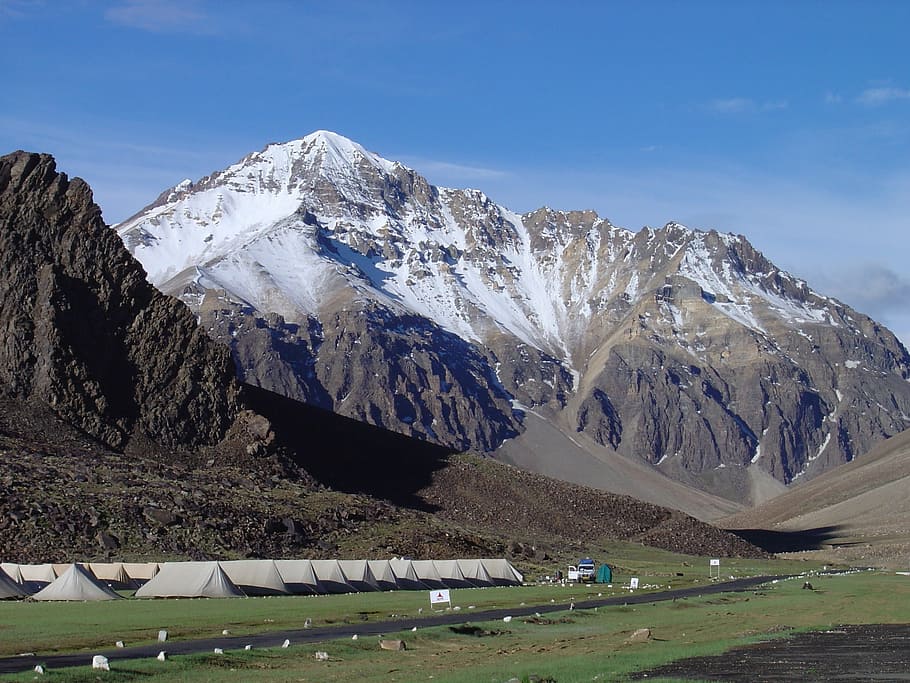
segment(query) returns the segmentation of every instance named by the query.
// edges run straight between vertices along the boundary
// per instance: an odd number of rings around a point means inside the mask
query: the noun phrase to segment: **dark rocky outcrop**
[[[57,172],[52,156],[19,152],[0,158],[0,328],[5,332],[0,351],[0,393],[13,399],[41,399],[66,421],[117,451],[133,448],[190,449],[218,444],[230,434],[244,440],[242,424],[247,417],[238,401],[239,389],[229,354],[224,347],[210,340],[183,304],[159,293],[146,282],[144,270],[106,225],[86,183]]]

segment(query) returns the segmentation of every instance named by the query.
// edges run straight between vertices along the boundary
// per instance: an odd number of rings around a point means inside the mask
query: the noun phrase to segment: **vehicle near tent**
[[[598,568],[595,581],[598,583],[607,584],[612,582],[612,569],[609,565],[605,564],[601,564]]]
[[[578,576],[578,580],[582,582],[592,582],[595,580],[596,570],[596,564],[594,560],[590,558],[584,558],[579,561],[577,566]]]

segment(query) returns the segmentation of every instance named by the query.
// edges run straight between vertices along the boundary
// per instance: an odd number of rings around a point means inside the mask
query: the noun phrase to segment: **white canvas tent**
[[[465,579],[477,587],[489,587],[494,585],[493,579],[484,568],[480,559],[458,559],[457,563]]]
[[[448,588],[470,588],[475,586],[464,577],[457,560],[434,560],[434,564],[441,580]]]
[[[496,586],[508,586],[521,585],[524,576],[505,559],[491,559],[485,558],[480,561]]]
[[[339,565],[348,583],[358,592],[368,592],[381,590],[370,568],[367,560],[339,560]]]
[[[156,562],[122,562],[122,566],[129,577],[135,584],[140,586],[154,577],[159,572],[159,564]]]
[[[265,560],[252,559],[246,560],[220,561],[220,565],[232,582],[248,596],[281,595],[286,595],[291,593],[290,589],[286,586],[274,560]]]
[[[391,564],[388,560],[368,560],[368,564],[379,590],[394,590],[399,588],[398,582]]]
[[[235,585],[215,561],[207,562],[167,562],[160,566],[160,570],[155,576],[136,591],[135,597],[203,597],[214,598],[245,597],[244,593]]]
[[[433,560],[413,560],[412,563],[413,568],[419,580],[428,588],[432,590],[439,589],[443,589],[449,587],[443,582],[439,573]]]
[[[414,568],[412,560],[400,558],[393,558],[389,562],[395,575],[397,584],[401,589],[408,590],[426,590],[430,588],[418,578],[417,574]]]
[[[13,599],[26,597],[31,594],[19,583],[14,580],[2,569],[0,569],[0,599]]]
[[[63,563],[51,563],[56,577],[59,577],[68,570],[72,562],[67,562]],[[88,564],[79,562],[84,566]]]
[[[31,599],[43,601],[95,601],[117,599],[121,597],[110,588],[98,580],[91,574],[90,570],[79,564],[74,563],[53,582],[43,589],[33,595]]]
[[[57,576],[51,564],[20,564],[19,568],[24,584],[29,591],[35,592],[49,585],[56,580]]]
[[[293,594],[324,594],[328,592],[321,584],[315,574],[311,561],[307,559],[295,560],[282,560],[275,560],[276,566],[282,578],[284,583]]]
[[[7,576],[18,584],[24,584],[24,580],[21,573],[18,563],[2,562],[4,563],[0,563],[0,567]]]
[[[312,566],[317,578],[322,586],[330,593],[343,593],[358,592],[348,582],[338,560],[311,560]]]
[[[127,590],[139,587],[131,578],[126,571],[122,563],[118,562],[106,563],[94,563],[89,563],[88,567],[92,573],[98,580],[103,582],[115,590]]]

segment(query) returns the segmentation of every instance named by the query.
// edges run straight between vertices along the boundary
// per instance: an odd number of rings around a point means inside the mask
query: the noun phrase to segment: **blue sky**
[[[387,158],[401,160],[440,185],[481,188],[496,201],[520,212],[544,205],[565,209],[593,208],[615,224],[632,229],[676,220],[692,227],[741,233],[780,266],[881,321],[910,343],[910,56],[907,49],[910,1],[630,2],[472,2],[152,0],[0,0],[0,54],[4,65],[0,95],[0,153],[21,148],[55,154],[60,170],[88,179],[109,223],[124,219],[184,177],[200,178],[273,141],[291,140],[318,129],[333,129]]]

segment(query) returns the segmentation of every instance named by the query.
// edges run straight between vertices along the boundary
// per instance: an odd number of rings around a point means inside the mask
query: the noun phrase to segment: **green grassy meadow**
[[[536,618],[471,624],[471,628],[434,627],[385,636],[406,641],[407,651],[381,651],[375,636],[271,649],[176,657],[163,663],[156,660],[112,661],[112,671],[100,677],[112,681],[368,681],[501,682],[533,676],[561,682],[621,680],[630,673],[688,656],[717,653],[745,642],[849,623],[904,623],[910,588],[909,577],[872,572],[859,572],[845,575],[808,577],[816,590],[803,590],[804,577],[781,581],[748,592],[722,594],[654,604],[604,607],[594,610],[568,610],[569,602],[624,592],[630,575],[617,576],[612,591],[603,586],[537,586],[452,591],[453,602],[470,618],[470,609],[563,603],[568,609]],[[207,600],[123,601],[112,603],[0,603],[0,650],[4,656],[30,650],[42,654],[86,650],[86,667],[48,672],[41,680],[62,681],[99,680],[89,666],[91,648],[110,649],[117,639],[132,645],[153,641],[159,628],[168,628],[172,640],[220,635],[224,628],[236,634],[298,628],[310,617],[313,630],[323,625],[387,620],[394,615],[413,617],[430,611],[426,592],[398,592],[355,595]],[[664,588],[707,583],[707,560],[698,571],[691,559],[645,552],[651,565],[632,567],[644,584]],[[745,565],[723,560],[724,577],[811,569],[804,563],[742,561]],[[650,641],[630,643],[629,636],[638,628],[651,628]],[[34,681],[34,672],[0,677],[0,681]],[[328,652],[329,661],[316,661],[316,650]]]

